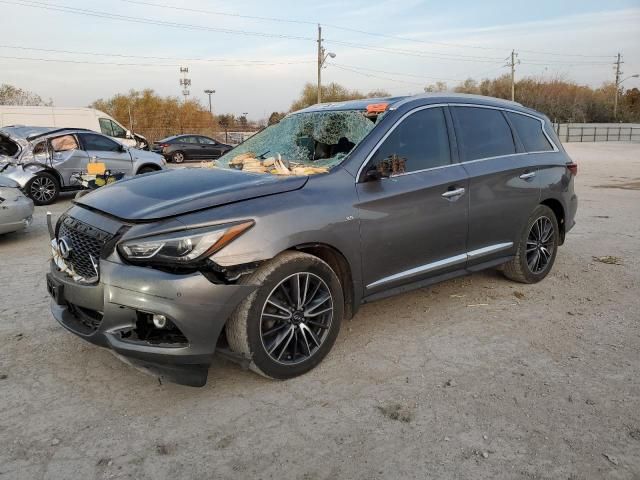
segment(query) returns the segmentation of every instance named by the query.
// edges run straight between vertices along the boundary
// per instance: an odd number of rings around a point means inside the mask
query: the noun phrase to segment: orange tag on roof
[[[385,102],[384,103],[380,103],[372,104],[367,105],[366,110],[368,114],[375,113],[380,113],[384,112],[387,108],[389,104]]]

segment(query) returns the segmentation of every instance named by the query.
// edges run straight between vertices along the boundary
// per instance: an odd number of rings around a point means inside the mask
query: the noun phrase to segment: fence
[[[554,127],[558,136],[562,142],[596,142],[619,141],[640,141],[640,125],[636,124],[555,124]]]
[[[222,131],[214,129],[210,127],[186,127],[181,129],[159,128],[141,128],[135,132],[146,137],[150,143],[154,142],[173,135],[186,134],[194,134],[207,136],[216,139],[217,141],[234,145],[241,143],[256,132],[250,131]]]

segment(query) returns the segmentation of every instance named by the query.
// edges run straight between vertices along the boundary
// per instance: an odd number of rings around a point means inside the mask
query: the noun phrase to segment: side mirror
[[[133,138],[132,132],[130,130],[126,130],[125,136],[128,140],[129,139]]]
[[[382,174],[380,173],[375,165],[371,165],[366,171],[365,175],[366,181],[377,181],[381,179],[382,178]]]
[[[125,145],[121,144],[119,144],[119,151],[121,152],[125,152],[127,151],[127,147]]]

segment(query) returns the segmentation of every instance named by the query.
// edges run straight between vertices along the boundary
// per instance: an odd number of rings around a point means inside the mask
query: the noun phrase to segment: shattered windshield
[[[374,120],[360,111],[349,110],[300,113],[288,116],[276,124],[271,126],[256,134],[218,160],[218,167],[233,168],[258,173],[269,173],[279,175],[307,175],[327,172],[332,167],[340,163],[351,151],[374,127]]]

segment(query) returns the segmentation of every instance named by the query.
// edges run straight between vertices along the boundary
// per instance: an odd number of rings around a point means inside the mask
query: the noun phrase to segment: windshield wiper
[[[269,153],[271,151],[269,150],[268,150],[263,153],[257,156],[256,158],[263,159],[265,159],[265,155]]]

